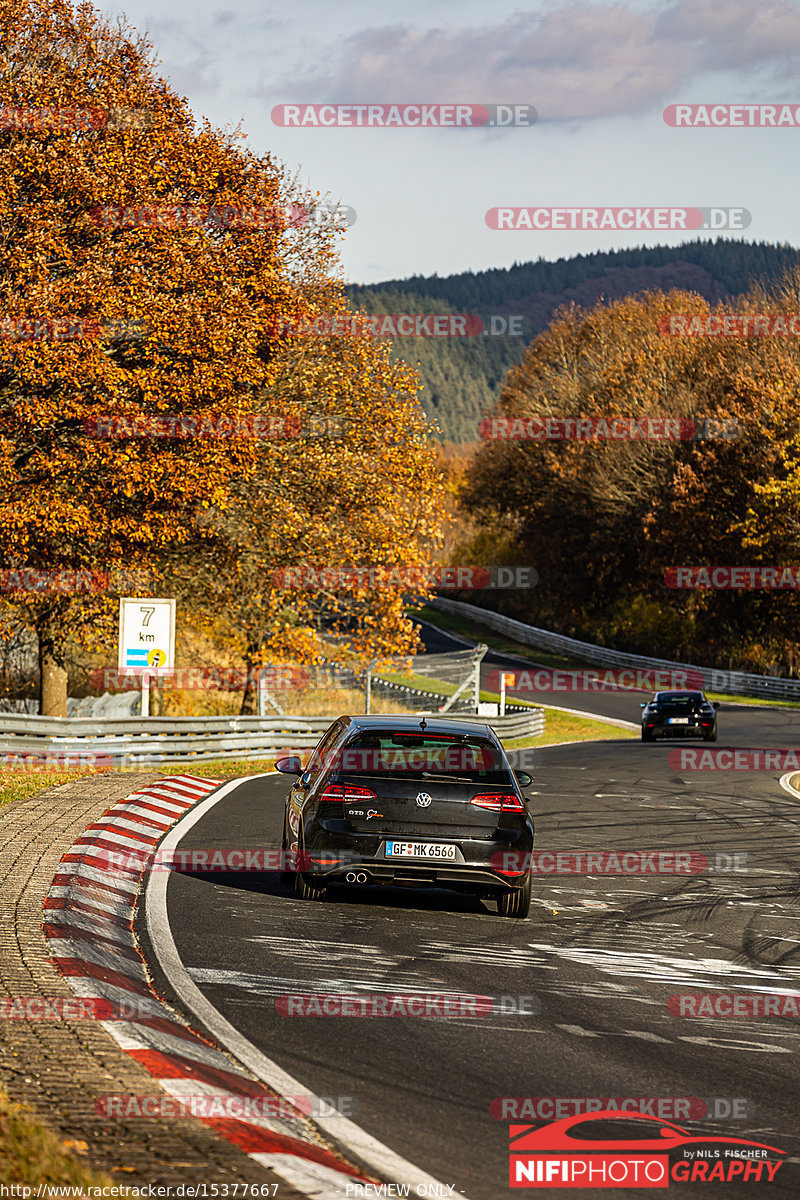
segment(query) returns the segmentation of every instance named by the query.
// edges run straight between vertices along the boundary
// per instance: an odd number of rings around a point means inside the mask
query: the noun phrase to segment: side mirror
[[[276,761],[275,766],[276,770],[282,773],[292,775],[300,775],[302,771],[302,764],[299,756],[294,755],[281,758]]]
[[[530,786],[533,782],[533,778],[531,774],[524,770],[520,770],[514,772],[516,778],[520,786],[524,788]]]
[[[713,702],[713,707],[716,711],[720,709],[720,703],[718,702]]]
[[[642,702],[641,704],[640,702],[640,708],[645,709],[643,708],[647,707],[646,703]]]

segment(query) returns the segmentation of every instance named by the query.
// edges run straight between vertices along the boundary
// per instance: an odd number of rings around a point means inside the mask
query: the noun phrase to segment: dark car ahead
[[[296,895],[304,899],[323,899],[328,883],[440,886],[496,899],[502,916],[527,917],[531,900],[531,856],[535,831],[522,788],[533,782],[528,772],[514,772],[496,735],[486,724],[459,719],[382,716],[342,716],[325,732],[304,772],[298,757],[281,758],[275,765],[281,772],[298,776],[286,800],[282,849],[289,852],[289,869],[294,876]]]
[[[641,736],[642,741],[652,741],[659,737],[701,737],[707,741],[717,741],[717,703],[710,703],[702,691],[664,691],[657,693],[649,703],[643,704]]]

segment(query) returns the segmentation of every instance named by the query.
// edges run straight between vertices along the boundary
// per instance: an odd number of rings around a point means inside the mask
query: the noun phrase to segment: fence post
[[[480,676],[482,660],[488,650],[488,645],[480,643],[475,646],[476,658],[474,673],[474,703],[475,713],[478,714],[480,702]]]
[[[373,658],[367,666],[365,674],[365,715],[370,715],[371,711],[371,687],[372,669],[378,660]]]

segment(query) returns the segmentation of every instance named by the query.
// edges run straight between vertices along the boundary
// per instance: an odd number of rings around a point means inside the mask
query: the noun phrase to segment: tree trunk
[[[247,647],[245,654],[246,674],[245,686],[243,694],[240,715],[247,716],[258,716],[258,689],[255,683],[257,672],[255,659],[260,647],[255,643],[250,643]]]
[[[39,711],[42,716],[67,717],[67,671],[63,660],[61,640],[57,630],[49,626],[38,628],[40,681],[39,698]]]

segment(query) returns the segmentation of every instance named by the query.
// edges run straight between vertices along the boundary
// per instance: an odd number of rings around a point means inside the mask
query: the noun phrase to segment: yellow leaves
[[[74,12],[54,0],[17,0],[13,32],[0,22],[0,61],[20,55],[48,67],[4,79],[5,103],[78,104],[149,111],[153,129],[124,135],[18,137],[4,146],[0,190],[0,313],[74,315],[103,321],[143,319],[147,336],[127,342],[101,337],[48,342],[0,342],[1,538],[9,556],[125,563],[131,555],[182,559],[200,571],[212,553],[220,555],[190,599],[199,606],[221,600],[229,637],[264,636],[273,647],[286,637],[296,654],[318,655],[322,605],[309,595],[276,597],[268,582],[272,568],[294,561],[422,562],[442,523],[440,479],[417,398],[419,378],[405,363],[391,363],[391,348],[372,339],[299,339],[274,335],[274,322],[347,309],[331,235],[256,230],[110,228],[86,215],[101,206],[270,205],[304,201],[278,167],[205,124],[196,135],[186,104],[154,76],[137,41],[116,38],[89,7]],[[186,413],[342,418],[348,429],[342,438],[306,434],[282,441],[87,437],[84,419]],[[402,597],[360,596],[351,635],[403,646],[412,635],[402,615]],[[335,599],[332,620],[346,607]]]

